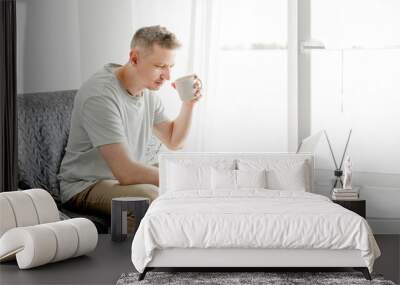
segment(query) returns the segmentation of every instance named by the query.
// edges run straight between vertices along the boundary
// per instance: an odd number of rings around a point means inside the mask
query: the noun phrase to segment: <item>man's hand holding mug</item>
[[[201,94],[202,84],[201,80],[200,80],[196,74],[191,74],[193,75],[188,75],[181,77],[177,79],[172,83],[172,87],[174,87],[177,91],[180,97],[180,98],[184,104],[194,105],[202,96]]]

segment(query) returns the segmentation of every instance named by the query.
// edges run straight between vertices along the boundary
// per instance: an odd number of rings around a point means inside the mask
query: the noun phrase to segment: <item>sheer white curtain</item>
[[[203,82],[203,87],[202,91],[203,97],[201,101],[197,104],[193,118],[191,131],[184,148],[184,151],[205,151],[209,150],[207,146],[213,138],[208,136],[210,125],[212,124],[210,110],[210,106],[213,101],[213,97],[218,96],[216,92],[216,84],[218,80],[217,76],[218,56],[219,30],[220,25],[219,21],[220,5],[220,1],[204,0],[192,0],[191,13],[189,53],[188,62],[188,73],[197,73]]]
[[[262,152],[287,152],[287,1],[241,0],[234,0],[200,1],[192,0],[192,12],[191,49],[188,57],[193,59],[193,69],[204,79],[204,99],[199,105],[194,118],[192,131],[187,143],[185,150],[203,151]]]

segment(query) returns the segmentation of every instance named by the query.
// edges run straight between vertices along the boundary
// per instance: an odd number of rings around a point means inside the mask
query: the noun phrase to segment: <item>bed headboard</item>
[[[285,162],[304,162],[308,167],[308,180],[309,189],[306,190],[313,193],[314,169],[314,164],[313,155],[310,153],[303,153],[299,154],[293,153],[226,153],[220,152],[216,153],[186,152],[179,152],[171,153],[169,152],[159,153],[159,160],[160,182],[159,184],[160,194],[164,193],[168,182],[167,168],[169,163],[175,163],[196,165],[209,165],[214,166],[223,164],[227,167],[234,169],[238,169],[238,162],[246,160],[251,162],[252,160],[257,161],[261,160],[270,162],[271,164]]]

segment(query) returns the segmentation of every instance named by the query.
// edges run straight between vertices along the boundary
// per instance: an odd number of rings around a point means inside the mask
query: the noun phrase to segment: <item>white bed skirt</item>
[[[155,250],[153,259],[147,265],[147,267],[366,267],[366,262],[362,259],[360,250],[340,250],[318,249],[218,249],[170,248],[172,249]]]

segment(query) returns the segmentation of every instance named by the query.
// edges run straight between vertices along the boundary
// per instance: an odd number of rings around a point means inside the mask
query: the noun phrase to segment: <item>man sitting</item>
[[[65,155],[62,162],[59,175],[62,202],[70,208],[88,212],[110,215],[112,197],[133,196],[148,197],[151,201],[158,196],[159,171],[157,167],[145,165],[144,159],[145,149],[152,132],[171,150],[180,149],[189,131],[193,107],[201,97],[199,80],[194,84],[195,97],[190,101],[182,102],[180,113],[175,120],[171,121],[164,115],[164,108],[160,99],[155,93],[170,77],[171,69],[174,65],[175,51],[180,45],[175,35],[163,27],[157,26],[140,28],[132,38],[129,62],[124,65],[107,64],[82,85],[76,96],[72,113],[69,137]]]

